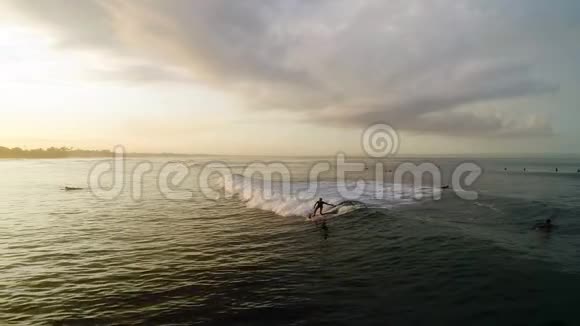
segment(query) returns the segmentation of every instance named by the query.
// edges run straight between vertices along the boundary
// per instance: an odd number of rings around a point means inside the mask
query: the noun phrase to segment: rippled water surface
[[[366,191],[361,199],[369,207],[344,212],[327,220],[328,234],[305,218],[312,202],[254,200],[244,197],[243,189],[231,189],[233,196],[206,198],[195,176],[209,157],[191,157],[190,176],[167,196],[159,192],[156,175],[169,159],[153,159],[154,170],[143,181],[143,197],[138,202],[131,198],[130,186],[113,201],[96,197],[89,190],[65,191],[64,186],[87,187],[88,172],[96,161],[77,159],[53,160],[0,160],[0,324],[188,324],[299,325],[314,324],[345,325],[580,325],[580,202],[580,162],[572,160],[479,160],[485,172],[475,185],[480,197],[475,201],[460,200],[452,191],[441,191],[442,200],[432,200],[436,191],[425,189],[425,197],[420,201],[391,194],[380,201],[373,197],[376,188]],[[293,186],[304,185],[311,159],[287,159]],[[324,176],[317,194],[333,202],[341,201],[332,177]],[[534,223],[550,217],[558,227],[549,233],[532,230]],[[447,184],[451,170],[460,160],[432,160],[443,168],[443,179]],[[236,170],[252,159],[218,157]],[[351,178],[373,181],[372,168]],[[140,160],[132,158],[127,166],[134,166]],[[387,162],[386,171],[399,162]]]

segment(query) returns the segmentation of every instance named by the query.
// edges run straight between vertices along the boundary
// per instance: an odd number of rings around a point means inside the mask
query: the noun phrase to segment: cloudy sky
[[[137,1],[91,0],[0,0],[0,145],[28,147],[63,146],[106,149],[120,143],[130,151],[251,154],[329,154],[340,150],[359,154],[361,130],[375,122],[386,122],[399,132],[401,154],[480,153],[580,153],[580,12],[580,0],[464,0],[327,0],[311,1],[141,0]]]

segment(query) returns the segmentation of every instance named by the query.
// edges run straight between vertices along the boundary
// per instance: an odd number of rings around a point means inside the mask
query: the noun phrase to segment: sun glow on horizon
[[[118,144],[126,144],[136,151],[163,151],[163,144],[168,136],[225,127],[227,123],[240,117],[232,108],[237,104],[224,94],[201,85],[181,83],[159,84],[144,83],[140,85],[127,84],[122,80],[102,79],[96,71],[114,72],[120,60],[100,53],[91,53],[85,50],[65,51],[59,49],[57,40],[49,35],[38,30],[11,25],[1,25],[0,30],[0,72],[0,81],[2,120],[0,131],[1,145],[26,147],[69,146],[106,149]],[[168,108],[172,114],[159,111],[160,107]],[[206,137],[196,137],[200,142]],[[191,152],[197,151],[194,145]],[[92,130],[88,136],[86,130]]]

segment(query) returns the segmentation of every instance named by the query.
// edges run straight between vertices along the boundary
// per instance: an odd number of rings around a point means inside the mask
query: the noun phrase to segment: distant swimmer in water
[[[534,229],[539,230],[547,231],[551,231],[555,226],[552,223],[550,218],[549,218],[543,223],[539,223],[534,226]]]
[[[558,168],[555,168],[555,172],[557,173],[558,172]]]
[[[326,202],[324,202],[322,198],[318,198],[320,199],[315,203],[313,207],[314,209],[313,214],[310,216],[312,217],[316,216],[317,211],[320,211],[320,215],[324,215],[322,211],[323,211],[323,209],[324,205],[328,205],[334,207],[336,207],[337,206]]]
[[[441,189],[448,189],[451,187],[448,185],[445,185],[441,186]]]

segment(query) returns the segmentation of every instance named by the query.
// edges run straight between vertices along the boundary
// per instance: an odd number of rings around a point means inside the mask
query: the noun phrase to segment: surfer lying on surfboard
[[[322,198],[318,198],[320,199],[314,204],[313,209],[314,209],[313,214],[309,217],[313,217],[316,216],[317,211],[320,211],[320,215],[324,215],[323,210],[324,205],[328,205],[334,207],[336,207],[337,206],[326,202],[324,202]]]

